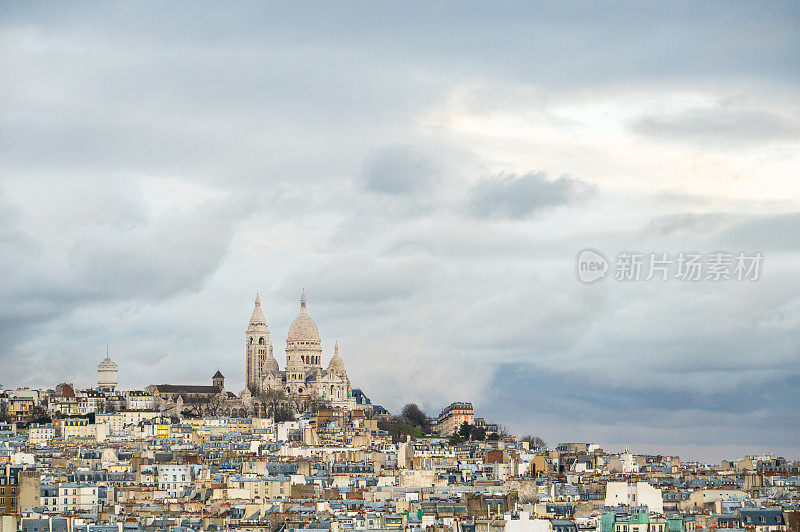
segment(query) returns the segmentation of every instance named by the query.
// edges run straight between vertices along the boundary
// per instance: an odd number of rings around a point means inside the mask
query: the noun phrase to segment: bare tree
[[[261,394],[259,398],[265,405],[267,410],[267,415],[272,416],[273,421],[285,421],[294,419],[293,405],[291,400],[283,390],[275,389],[269,389]]]
[[[520,441],[529,443],[530,448],[534,450],[547,450],[547,445],[543,438],[528,434],[530,435],[523,436]]]

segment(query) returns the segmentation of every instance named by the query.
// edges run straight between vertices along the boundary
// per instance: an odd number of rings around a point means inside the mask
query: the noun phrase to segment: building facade
[[[472,404],[468,402],[454,402],[442,410],[436,422],[436,430],[439,434],[446,435],[450,435],[458,431],[463,423],[467,422],[470,426],[475,424],[474,410]]]

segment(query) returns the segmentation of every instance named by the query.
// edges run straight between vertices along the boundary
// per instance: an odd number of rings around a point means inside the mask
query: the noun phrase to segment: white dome
[[[343,376],[346,375],[346,370],[343,361],[339,355],[338,350],[338,342],[337,342],[334,349],[334,354],[329,363],[328,372]]]
[[[308,314],[306,308],[306,297],[304,293],[301,296],[301,309],[299,314],[292,323],[289,329],[287,340],[291,342],[296,341],[312,341],[319,342],[320,340],[318,328],[313,320]]]

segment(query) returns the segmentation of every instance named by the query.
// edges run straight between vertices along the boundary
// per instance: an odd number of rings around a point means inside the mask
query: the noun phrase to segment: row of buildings
[[[66,419],[47,424],[0,424],[0,532],[47,532],[228,530],[235,529],[275,532],[289,530],[396,530],[474,532],[688,532],[705,529],[725,528],[756,532],[797,532],[800,525],[800,463],[772,456],[751,456],[714,465],[681,461],[679,457],[606,451],[592,443],[565,443],[533,450],[528,443],[508,436],[494,441],[454,441],[440,436],[397,440],[360,409],[324,409],[283,422],[253,417],[167,417],[156,411],[122,411],[96,415],[95,421]]]

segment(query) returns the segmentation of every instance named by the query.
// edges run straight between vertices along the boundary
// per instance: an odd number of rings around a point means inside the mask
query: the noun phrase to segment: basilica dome
[[[291,342],[300,341],[312,341],[319,342],[320,340],[318,328],[313,320],[306,311],[306,297],[304,293],[301,296],[301,309],[299,314],[292,323],[289,329],[287,341]]]
[[[279,372],[279,366],[277,361],[274,356],[268,354],[264,362],[263,369],[264,372]]]
[[[338,350],[338,341],[334,348],[334,354],[329,363],[327,371],[334,374],[343,376],[346,375],[346,370],[343,361],[339,355]]]

